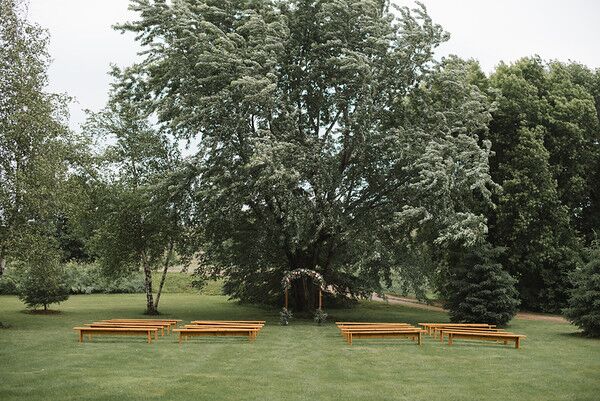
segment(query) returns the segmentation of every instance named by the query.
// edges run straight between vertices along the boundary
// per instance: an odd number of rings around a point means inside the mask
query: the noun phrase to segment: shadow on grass
[[[36,309],[30,310],[31,309],[26,309],[19,312],[32,315],[54,315],[63,314],[63,311],[50,309],[46,310],[40,310]]]
[[[578,331],[576,332],[565,332],[557,333],[558,336],[570,338],[578,338],[580,339],[600,341],[600,337],[595,337],[589,336],[582,332],[583,331]]]

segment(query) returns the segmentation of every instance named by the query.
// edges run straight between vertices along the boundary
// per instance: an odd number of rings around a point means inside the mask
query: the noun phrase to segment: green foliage
[[[328,315],[327,313],[323,312],[323,310],[321,309],[317,309],[314,314],[313,319],[316,323],[320,325],[326,322]]]
[[[600,242],[595,241],[589,251],[589,260],[583,268],[578,270],[573,273],[574,279],[574,288],[571,292],[568,307],[562,311],[570,321],[581,328],[585,334],[589,336],[600,337]]]
[[[449,253],[445,284],[441,291],[445,308],[449,310],[450,319],[454,322],[477,323],[486,323],[500,325],[506,325],[516,313],[519,303],[518,294],[514,287],[516,280],[502,269],[502,265],[496,262],[498,258],[498,251],[493,249],[488,243],[482,243],[469,248],[460,247]]]
[[[65,269],[67,277],[66,281],[69,285],[71,294],[111,293],[137,293],[144,292],[144,282],[143,275],[138,272],[129,272],[120,276],[109,276],[105,275],[100,266],[96,263],[83,264],[74,262],[70,262],[65,265]]]
[[[286,326],[289,325],[289,321],[293,318],[293,315],[291,311],[284,307],[283,307],[279,313],[280,320],[279,318],[280,325]]]
[[[17,265],[17,269],[21,270],[17,284],[18,297],[30,308],[36,309],[39,306],[43,306],[44,310],[47,310],[49,305],[66,300],[69,296],[69,289],[67,277],[64,270],[59,262],[59,255],[55,248],[48,244],[44,244],[36,239],[30,245],[27,259],[22,262],[22,266]]]
[[[496,202],[498,207],[491,212],[490,240],[494,245],[508,249],[501,260],[504,268],[516,278],[523,307],[532,310],[556,312],[566,305],[571,285],[569,275],[580,263],[581,244],[574,226],[580,224],[581,211],[590,204],[590,171],[588,163],[593,160],[593,142],[597,143],[597,119],[592,98],[586,91],[571,80],[566,66],[556,63],[546,66],[537,58],[521,60],[512,65],[501,64],[490,78],[490,86],[495,91],[497,107],[490,125],[490,137],[494,145],[495,156],[491,159],[492,177],[504,188]]]
[[[181,139],[198,141],[198,152],[181,167],[178,184],[191,190],[195,206],[189,214],[207,261],[209,276],[225,275],[225,293],[245,301],[276,304],[282,302],[281,280],[286,271],[302,268],[318,271],[332,290],[328,297],[368,296],[392,270],[425,245],[439,247],[452,240],[474,242],[486,232],[486,222],[480,206],[489,201],[492,184],[488,171],[489,144],[480,138],[490,118],[489,103],[482,91],[468,80],[477,75],[469,64],[454,58],[440,64],[433,60],[434,49],[449,37],[438,24],[433,23],[423,7],[389,10],[387,3],[374,0],[342,0],[273,2],[265,0],[221,3],[210,0],[172,2],[136,0],[132,8],[139,13],[139,20],[121,25],[121,30],[134,32],[145,51],[145,59],[125,71],[118,88],[136,101],[146,114],[156,114],[159,125]],[[296,309],[310,309],[310,297],[298,288]]]
[[[17,288],[18,277],[16,273],[17,273],[18,269],[6,268],[4,272],[0,278],[0,295],[15,295],[18,293]]]
[[[141,269],[144,274],[144,287],[146,294],[146,308],[148,314],[156,314],[162,289],[160,285],[154,300],[152,271],[159,267],[163,268],[165,280],[168,267],[172,264],[176,245],[181,238],[184,207],[179,201],[180,192],[167,180],[179,157],[177,147],[166,133],[153,127],[146,116],[140,110],[135,103],[126,98],[124,93],[114,89],[111,93],[109,104],[102,112],[89,115],[85,128],[89,136],[110,143],[103,151],[96,166],[98,179],[90,188],[90,208],[93,212],[91,217],[96,226],[90,243],[107,275],[117,277],[130,271]],[[123,79],[122,73],[116,69],[113,74],[117,80]]]

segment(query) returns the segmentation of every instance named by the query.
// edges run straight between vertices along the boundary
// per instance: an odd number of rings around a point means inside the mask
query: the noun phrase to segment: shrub
[[[589,259],[587,263],[584,267],[573,274],[573,279],[575,287],[571,292],[571,296],[569,300],[569,306],[562,311],[566,317],[574,324],[581,328],[586,335],[594,337],[600,337],[600,241],[595,241],[589,251]]]
[[[293,317],[292,313],[286,308],[284,306],[280,312],[280,324],[286,326],[289,324],[289,319],[290,321]]]
[[[100,266],[94,263],[81,264],[73,262],[69,262],[65,266],[68,278],[67,282],[70,288],[70,293],[75,294],[108,293],[139,293],[144,292],[144,280],[141,272],[133,272],[117,277],[105,277]]]
[[[502,269],[502,265],[495,262],[498,252],[487,243],[483,243],[468,249],[460,248],[450,253],[447,275],[442,292],[444,299],[444,305],[449,311],[451,322],[472,322],[505,325],[516,314],[519,303],[518,294],[515,288],[516,280],[508,273]]]
[[[314,318],[313,316],[314,321],[320,325],[325,322],[328,316],[328,314],[322,311],[324,310],[320,309],[317,309],[314,314]]]
[[[17,295],[18,292],[17,287],[18,278],[16,274],[16,269],[6,267],[3,274],[0,278],[0,295]]]
[[[40,246],[31,249],[28,255],[27,264],[22,267],[23,275],[17,282],[18,297],[29,307],[34,309],[41,305],[47,311],[49,304],[58,303],[69,298],[69,288],[67,284],[67,277],[63,268],[59,263],[58,254],[48,247]]]

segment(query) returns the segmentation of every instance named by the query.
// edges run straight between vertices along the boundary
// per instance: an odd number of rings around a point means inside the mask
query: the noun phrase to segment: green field
[[[135,295],[91,295],[73,296],[58,307],[62,313],[53,315],[32,315],[24,312],[23,304],[14,297],[0,297],[0,320],[12,327],[0,330],[0,400],[378,400],[436,401],[465,400],[600,400],[600,341],[582,338],[574,334],[575,328],[567,324],[514,320],[510,330],[528,335],[521,350],[492,343],[457,342],[452,348],[427,337],[422,348],[407,340],[358,340],[351,347],[342,340],[332,322],[320,327],[309,321],[293,321],[289,327],[279,327],[277,311],[239,305],[221,296],[205,296],[190,294],[164,294],[162,309],[166,316],[184,319],[265,319],[269,321],[254,344],[240,338],[198,338],[180,346],[175,336],[163,337],[149,346],[142,337],[96,337],[92,343],[78,343],[73,326],[94,320],[115,317],[140,317],[145,296]],[[328,310],[333,319],[413,322],[447,320],[444,314],[403,307],[366,302],[351,310]]]

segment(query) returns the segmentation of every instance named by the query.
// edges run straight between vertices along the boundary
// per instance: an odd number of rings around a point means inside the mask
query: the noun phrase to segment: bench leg
[[[421,346],[422,344],[422,334],[423,333],[419,332],[418,337],[418,345]]]
[[[84,339],[83,333],[80,329],[79,334],[79,342],[83,342],[83,337]]]
[[[515,340],[515,348],[519,349],[520,347],[520,339],[518,336]]]
[[[152,339],[151,333],[149,330],[147,333],[147,343],[151,343]]]
[[[347,336],[348,334],[348,344],[351,345],[352,345],[352,333],[348,333]]]
[[[182,334],[180,331],[179,336],[179,338],[178,341],[180,345],[182,342]]]
[[[448,345],[451,346],[452,346],[453,341],[453,337],[452,334],[448,334]]]

